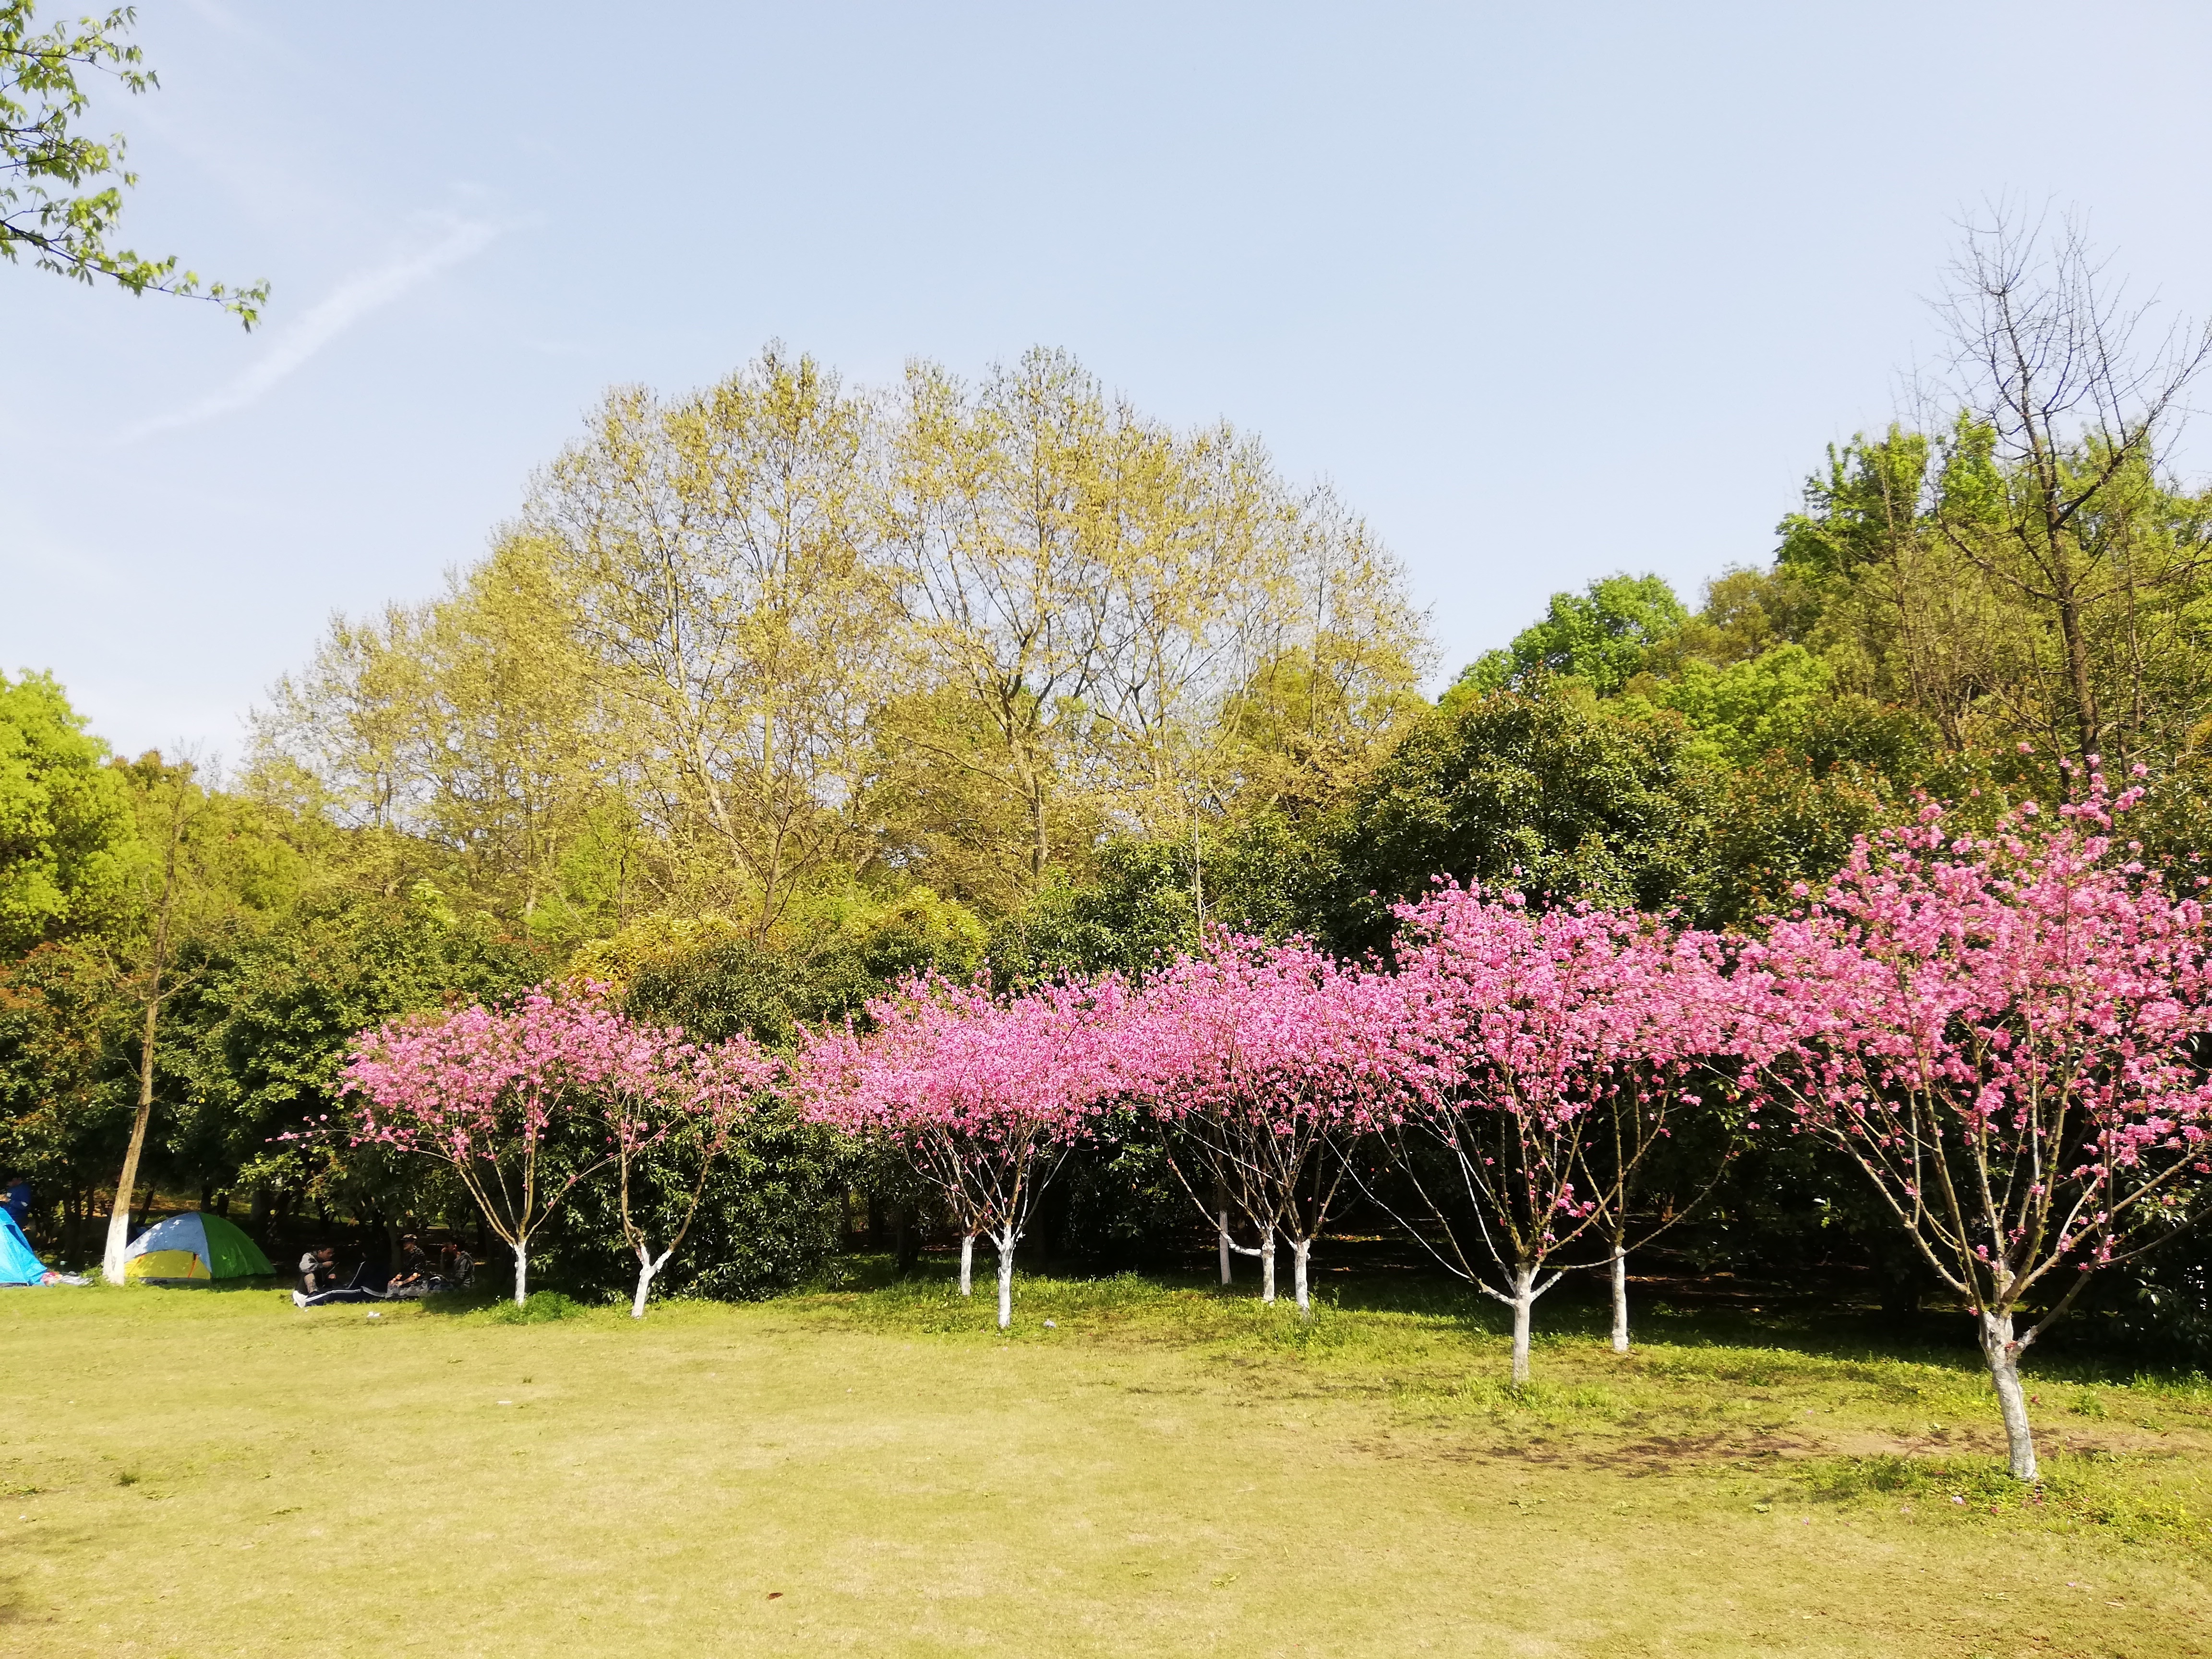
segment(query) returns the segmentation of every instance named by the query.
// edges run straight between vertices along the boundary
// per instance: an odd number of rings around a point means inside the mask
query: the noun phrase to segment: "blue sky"
[[[1182,423],[1225,416],[1263,435],[1291,475],[1329,477],[1407,562],[1449,672],[1524,625],[1550,592],[1620,568],[1662,572],[1689,596],[1728,564],[1761,562],[1824,445],[1891,416],[1903,373],[1936,348],[1928,312],[1960,214],[1993,193],[2081,209],[2136,293],[2186,314],[2212,312],[2210,6],[2194,4],[1158,5],[294,4],[141,0],[139,33],[164,89],[100,111],[132,137],[129,242],[225,278],[275,283],[264,328],[248,337],[210,307],[75,288],[24,267],[0,267],[9,348],[0,386],[0,665],[52,669],[119,749],[189,741],[235,757],[246,713],[275,677],[306,659],[329,614],[423,597],[471,558],[609,383],[703,384],[778,337],[871,382],[919,354],[970,374],[1036,343],[1066,347],[1145,409]]]

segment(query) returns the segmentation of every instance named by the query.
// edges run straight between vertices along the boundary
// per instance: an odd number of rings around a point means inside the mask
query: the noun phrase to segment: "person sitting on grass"
[[[337,1287],[340,1282],[331,1247],[324,1246],[304,1252],[299,1261],[301,1294],[313,1296]]]
[[[471,1281],[475,1263],[472,1256],[462,1244],[457,1241],[447,1243],[441,1249],[440,1277],[442,1289],[465,1289]]]
[[[403,1237],[398,1264],[386,1287],[386,1293],[394,1296],[420,1296],[428,1293],[431,1288],[428,1262],[416,1235],[409,1234]]]

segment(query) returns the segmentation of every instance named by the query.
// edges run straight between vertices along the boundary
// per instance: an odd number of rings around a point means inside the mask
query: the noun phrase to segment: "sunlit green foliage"
[[[51,676],[27,673],[14,682],[0,673],[0,957],[13,957],[46,939],[86,933],[113,921],[127,902],[126,879],[137,836],[130,793],[123,777],[107,765],[107,746],[88,732]]]
[[[237,315],[248,329],[254,325],[269,292],[265,283],[238,289],[206,283],[172,257],[155,259],[109,246],[122,214],[122,191],[138,181],[125,167],[125,141],[118,135],[99,140],[82,130],[93,87],[102,76],[126,94],[143,94],[159,85],[139,46],[126,38],[137,15],[131,6],[38,28],[35,0],[0,0],[0,257],[14,263],[27,252],[34,266],[87,283],[103,277],[135,294],[153,291],[204,296]]]

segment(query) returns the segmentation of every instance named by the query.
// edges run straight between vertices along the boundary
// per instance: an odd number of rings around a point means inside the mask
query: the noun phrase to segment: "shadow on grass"
[[[1510,1334],[1510,1310],[1441,1273],[1333,1263],[1317,1277],[1315,1321],[1301,1328],[1286,1293],[1273,1310],[1262,1308],[1253,1269],[1240,1261],[1238,1281],[1224,1287],[1212,1273],[1157,1269],[1147,1273],[1084,1273],[1079,1264],[1048,1262],[1017,1267],[1014,1336],[1035,1340],[1044,1318],[1085,1315],[1086,1322],[1166,1340],[1201,1340],[1273,1333],[1272,1346],[1325,1348],[1358,1344],[1351,1327],[1416,1328],[1438,1337],[1498,1343]],[[1848,1284],[1790,1287],[1714,1275],[1695,1279],[1650,1276],[1632,1286],[1632,1352],[1666,1350],[1668,1364],[1712,1370],[1753,1385],[1799,1361],[1854,1366],[1916,1365],[1981,1378],[1985,1371],[1968,1315],[1930,1310],[1902,1316],[1853,1304]],[[799,1303],[817,1298],[865,1322],[951,1334],[994,1328],[995,1262],[979,1251],[973,1297],[957,1296],[957,1256],[933,1251],[902,1276],[888,1254],[839,1256],[817,1279],[787,1297]],[[2086,1329],[2069,1343],[2063,1323],[2034,1351],[2027,1366],[2033,1376],[2055,1383],[2147,1386],[2196,1394],[2212,1387],[2199,1370],[2147,1362],[2139,1354],[2097,1349]],[[1536,1304],[1534,1339],[1539,1348],[1609,1342],[1612,1312],[1602,1281],[1593,1273],[1571,1276]]]

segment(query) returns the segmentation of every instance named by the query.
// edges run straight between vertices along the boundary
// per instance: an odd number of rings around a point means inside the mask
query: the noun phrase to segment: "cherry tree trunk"
[[[514,1303],[517,1307],[522,1307],[527,1301],[527,1284],[528,1255],[526,1242],[518,1242],[514,1246],[515,1265],[514,1269]]]
[[[1613,1305],[1612,1348],[1615,1353],[1626,1353],[1630,1347],[1630,1330],[1625,1251],[1617,1242],[1611,1258],[1611,1279]]]
[[[1309,1288],[1309,1255],[1312,1240],[1302,1237],[1293,1242],[1294,1266],[1294,1292],[1295,1303],[1302,1318],[1310,1318],[1311,1311]]]
[[[1262,1304],[1271,1305],[1276,1301],[1275,1235],[1273,1228],[1270,1226],[1266,1231],[1258,1252],[1261,1258],[1262,1273]]]
[[[1984,1311],[1980,1316],[1980,1341],[1996,1389],[2008,1440],[2010,1474],[2023,1481],[2036,1481],[2039,1473],[2027,1401],[2017,1367],[2021,1346],[2014,1340],[2013,1316],[2009,1311],[2001,1314]]]
[[[961,1249],[959,1282],[959,1291],[963,1297],[972,1295],[972,1264],[975,1234],[969,1233],[963,1236]]]
[[[1011,1322],[1012,1268],[1016,1236],[1009,1227],[1003,1235],[994,1239],[999,1252],[998,1283],[998,1326],[1001,1332],[1009,1328]]]
[[[1231,1259],[1231,1244],[1228,1222],[1228,1212],[1224,1208],[1217,1214],[1220,1283],[1225,1286],[1232,1284]]]
[[[648,1260],[646,1250],[641,1246],[637,1252],[641,1267],[633,1304],[632,1316],[635,1319],[642,1317],[653,1279],[669,1259],[670,1251],[664,1251],[657,1260]]]
[[[1516,1385],[1529,1381],[1531,1322],[1536,1269],[1533,1263],[1516,1266],[1513,1276],[1513,1321],[1511,1379]]]

